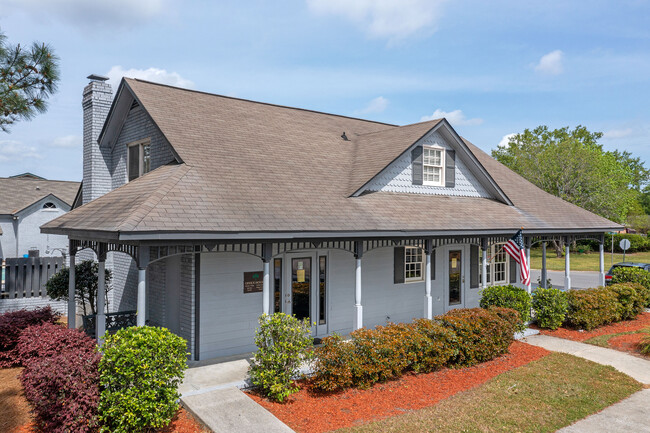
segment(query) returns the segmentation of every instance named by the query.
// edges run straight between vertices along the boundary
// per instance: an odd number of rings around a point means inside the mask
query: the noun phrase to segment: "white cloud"
[[[77,135],[66,135],[68,136],[63,136],[55,138],[52,142],[52,147],[70,148],[77,147],[81,147],[82,143],[82,137]]]
[[[537,72],[547,75],[557,75],[561,74],[564,70],[563,63],[564,57],[564,53],[560,50],[555,50],[541,57],[540,61],[538,63],[534,68]]]
[[[474,118],[468,119],[462,111],[463,110],[455,110],[448,112],[444,111],[440,109],[436,109],[432,115],[428,116],[422,116],[420,121],[427,121],[436,119],[445,118],[454,126],[470,126],[479,125],[483,123],[483,119],[479,118]]]
[[[517,135],[516,133],[511,133],[503,136],[501,140],[498,144],[498,147],[502,147],[501,148],[505,147],[509,147],[509,143],[511,138]]]
[[[385,97],[380,96],[371,100],[366,107],[362,109],[357,111],[358,114],[363,114],[380,113],[384,111],[387,107],[389,102]]]
[[[4,10],[23,11],[32,16],[36,16],[47,21],[57,18],[80,27],[94,27],[98,25],[104,25],[112,27],[117,27],[134,25],[155,17],[168,11],[170,0],[41,0],[2,0]]]
[[[603,134],[603,138],[608,139],[617,139],[629,137],[634,134],[634,130],[631,128],[626,128],[624,129],[614,129],[607,131]]]
[[[191,80],[185,79],[175,72],[167,72],[166,70],[157,68],[139,69],[131,69],[125,70],[122,66],[116,65],[118,66],[113,66],[107,74],[109,78],[109,82],[115,90],[122,77],[133,78],[137,78],[149,81],[185,88],[193,88],[194,84]]]
[[[436,22],[441,13],[440,9],[445,0],[312,0],[307,0],[308,7],[314,13],[324,15],[335,15],[340,16],[360,26],[372,38],[386,38],[397,40],[410,36],[420,31],[434,31]]]
[[[36,147],[24,145],[22,142],[14,140],[0,140],[0,162],[19,161],[31,158],[38,159],[43,159],[43,155],[39,153]]]

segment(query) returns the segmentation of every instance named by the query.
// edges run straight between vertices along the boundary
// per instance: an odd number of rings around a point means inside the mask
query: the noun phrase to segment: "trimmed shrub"
[[[632,267],[618,267],[613,270],[612,277],[612,284],[625,283],[636,283],[644,287],[642,289],[637,288],[642,301],[645,308],[650,308],[650,272],[640,268]]]
[[[570,290],[566,292],[569,307],[566,318],[567,325],[580,329],[591,330],[599,326],[616,321],[617,318],[618,304],[617,294],[607,288],[602,287],[600,288]]]
[[[512,285],[504,285],[502,286],[491,286],[484,289],[481,294],[480,307],[487,308],[491,306],[514,309],[519,313],[520,321],[517,325],[517,331],[523,331],[531,317],[531,297],[526,290]]]
[[[421,342],[422,338],[404,342],[414,351],[417,350],[418,355],[412,365],[412,369],[416,372],[429,372],[437,370],[447,364],[450,359],[458,354],[457,341],[457,336],[452,330],[444,326],[440,321],[424,319],[418,319],[413,322],[413,326],[423,338],[423,342]]]
[[[343,339],[339,334],[334,335],[324,338],[321,346],[315,349],[314,375],[312,380],[315,387],[321,391],[330,392],[355,386],[355,381],[354,372],[363,367],[358,365],[362,360],[357,357],[355,353],[355,347],[352,341]]]
[[[125,328],[107,336],[102,347],[103,355],[99,365],[101,393],[99,403],[99,419],[102,431],[115,433],[140,432],[163,428],[168,425],[178,408],[178,395],[177,388],[182,381],[186,364],[187,352],[186,340],[171,333],[168,329],[144,326]]]
[[[60,324],[54,324],[47,322],[40,325],[30,326],[21,333],[16,348],[16,352],[19,362],[25,366],[29,365],[31,361],[38,358],[53,357],[61,353],[73,352],[92,353],[96,350],[96,345],[95,341],[86,335],[83,331],[75,329],[69,329]]]
[[[515,330],[521,322],[518,314],[510,314],[499,307],[492,307],[488,310],[481,308],[452,310],[444,315],[437,317],[443,325],[451,329],[456,335],[456,355],[449,360],[452,366],[469,366],[492,359],[497,356],[507,352],[508,348],[514,339]],[[510,320],[504,318],[509,316]]]
[[[79,342],[74,349],[69,350],[63,345],[58,352],[52,352],[49,348],[54,347],[55,337],[42,336],[49,342],[35,349],[32,353],[43,350],[41,357],[30,357],[21,375],[21,381],[25,390],[25,396],[32,405],[37,423],[43,431],[58,433],[77,432],[89,432],[97,430],[97,409],[99,401],[99,378],[98,367],[101,356],[95,349],[94,341],[82,333],[60,327],[68,333],[65,339],[77,338],[83,340],[83,344]],[[57,335],[64,334],[57,330]],[[41,325],[53,327],[57,325]]]
[[[20,360],[15,350],[21,333],[25,329],[30,326],[45,323],[54,323],[59,320],[60,314],[54,311],[48,306],[33,310],[21,310],[5,313],[0,316],[0,368],[12,367],[20,365]]]
[[[636,318],[644,309],[644,301],[636,289],[644,290],[643,286],[633,283],[620,283],[609,286],[609,290],[613,291],[617,297],[617,302],[616,321],[629,320]]]
[[[294,317],[283,313],[277,313],[272,315],[263,314],[259,319],[259,327],[256,333],[255,340],[258,350],[253,357],[250,368],[251,381],[269,398],[281,402],[299,389],[294,381],[299,374],[301,363],[310,360],[313,353],[307,349],[313,346],[313,340],[311,336],[311,324],[308,318],[301,321]]]
[[[543,328],[548,328],[554,330],[560,327],[565,320],[569,306],[566,294],[561,290],[550,288],[545,289],[540,287],[533,292],[532,299],[532,306],[535,313],[535,319],[538,325]]]

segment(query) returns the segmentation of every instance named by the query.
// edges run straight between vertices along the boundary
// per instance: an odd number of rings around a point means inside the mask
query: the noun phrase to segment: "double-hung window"
[[[444,149],[437,147],[429,147],[425,146],[423,149],[423,184],[435,186],[444,186],[444,161],[445,153]]]
[[[128,153],[127,151],[127,159],[128,181],[134,180],[135,179],[150,171],[151,167],[151,149],[150,140],[143,140],[127,144]]]
[[[418,247],[405,247],[404,254],[405,263],[404,264],[404,282],[422,281],[424,276],[423,271],[423,256],[422,249]]]

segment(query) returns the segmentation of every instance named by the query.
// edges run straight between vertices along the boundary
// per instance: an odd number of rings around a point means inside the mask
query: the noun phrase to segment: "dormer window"
[[[423,185],[444,186],[444,164],[445,152],[443,148],[425,146],[423,149]]]
[[[43,209],[56,209],[56,205],[54,203],[50,202],[46,202],[43,206]]]
[[[135,179],[150,171],[151,165],[150,140],[145,140],[128,144],[127,160],[128,176],[128,182]]]

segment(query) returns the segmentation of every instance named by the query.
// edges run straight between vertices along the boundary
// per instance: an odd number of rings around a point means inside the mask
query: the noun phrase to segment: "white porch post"
[[[148,248],[146,247],[139,246],[138,251],[138,280],[137,303],[137,326],[145,326],[146,320],[147,305],[146,304],[146,271],[149,261],[148,252]]]
[[[96,327],[96,337],[99,345],[103,345],[103,340],[106,330],[105,299],[106,295],[105,284],[105,269],[106,249],[106,245],[99,243],[99,251],[97,252],[98,258],[98,279],[97,304]]]
[[[542,260],[541,279],[541,285],[544,289],[548,288],[547,285],[547,273],[546,252],[547,243],[542,241]]]
[[[263,314],[271,314],[270,299],[271,295],[270,286],[270,270],[271,248],[271,244],[265,243],[262,247],[263,271]]]
[[[432,265],[431,261],[432,257],[433,244],[432,239],[425,239],[425,252],[426,256],[425,269],[425,298],[424,313],[424,317],[428,319],[433,319],[433,303],[431,293]]]
[[[355,301],[354,310],[353,331],[363,327],[363,308],[361,302],[362,287],[361,274],[361,261],[363,253],[363,247],[361,242],[357,241],[355,244],[354,252],[355,260]]]
[[[604,235],[601,235],[600,241],[599,244],[599,278],[599,284],[602,286],[606,285],[605,284],[605,280],[604,259]]]
[[[481,281],[481,285],[484,290],[487,286],[487,273],[488,249],[488,245],[487,238],[482,238],[481,242],[482,254],[482,258]]]
[[[570,241],[569,236],[565,237],[565,290],[569,290],[571,288],[570,267]]]
[[[76,264],[75,262],[76,252],[72,246],[72,242],[70,242],[69,276],[68,299],[68,328],[75,329],[76,327],[76,305],[75,292],[76,282],[75,269]]]
[[[527,292],[530,294],[532,291],[532,280],[530,276],[531,268],[530,256],[531,244],[531,238],[527,236],[525,245],[526,247],[526,258],[528,267],[529,277],[529,281],[526,287]]]

